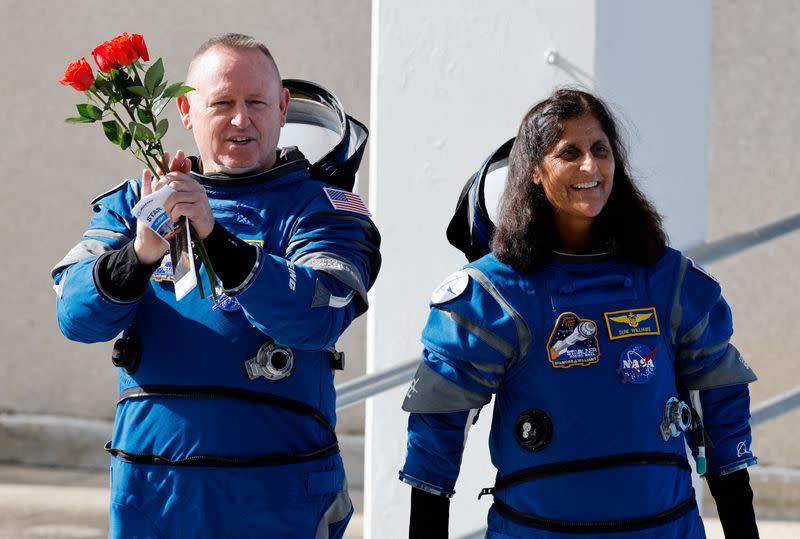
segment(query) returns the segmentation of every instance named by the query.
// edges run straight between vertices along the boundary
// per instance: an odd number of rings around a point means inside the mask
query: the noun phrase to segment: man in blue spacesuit
[[[163,178],[128,181],[93,201],[94,214],[81,242],[53,269],[59,327],[68,338],[82,342],[106,341],[123,332],[115,347],[120,393],[112,441],[110,531],[110,537],[341,537],[353,511],[335,433],[334,370],[342,366],[333,345],[352,320],[367,309],[367,292],[380,269],[379,235],[358,195],[331,187],[312,178],[308,161],[295,149],[277,149],[280,130],[286,121],[289,96],[267,47],[246,36],[230,34],[206,41],[193,58],[186,83],[196,90],[177,100],[182,122],[193,132],[200,158],[190,160],[178,151]],[[193,292],[177,302],[165,243],[131,216],[131,209],[140,197],[168,185],[176,190],[164,207],[174,221],[187,217],[202,240],[221,283],[219,300],[203,299]]]

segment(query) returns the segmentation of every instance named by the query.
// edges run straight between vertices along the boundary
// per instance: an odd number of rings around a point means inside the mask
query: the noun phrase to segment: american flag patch
[[[335,209],[348,211],[365,215],[371,216],[371,214],[359,195],[351,192],[325,187],[327,188],[323,188],[327,197]]]

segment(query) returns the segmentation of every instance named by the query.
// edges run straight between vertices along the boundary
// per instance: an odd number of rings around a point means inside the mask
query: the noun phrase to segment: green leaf
[[[132,136],[130,132],[126,130],[123,130],[121,138],[119,142],[119,145],[122,150],[125,150],[129,148],[132,142]]]
[[[165,135],[168,129],[168,120],[165,118],[159,121],[156,127],[156,138],[159,140]]]
[[[121,69],[114,69],[110,72],[109,77],[113,85],[115,91],[119,94],[124,95],[125,90],[134,84],[128,73]]]
[[[157,97],[161,95],[167,85],[166,81],[160,84],[154,89],[153,94],[154,97]]]
[[[140,86],[130,86],[126,88],[128,92],[136,96],[144,98],[150,98],[150,94],[144,87]]]
[[[96,120],[88,118],[80,117],[71,117],[64,120],[67,123],[92,123],[96,121]]]
[[[147,71],[145,75],[144,86],[152,97],[154,94],[154,89],[162,82],[164,74],[164,69],[162,60],[160,57]]]
[[[151,130],[147,126],[137,122],[130,122],[128,126],[134,139],[147,142],[155,140],[155,136]]]
[[[76,107],[81,117],[93,120],[100,120],[102,117],[102,110],[92,104],[77,104]]]
[[[195,89],[191,87],[186,85],[181,82],[177,82],[167,87],[163,93],[163,96],[169,98],[179,97]]]
[[[109,81],[105,79],[102,79],[98,77],[94,83],[95,88],[100,92],[108,96],[112,96],[114,92],[113,88],[113,84]]]
[[[151,111],[146,108],[137,108],[137,114],[141,122],[145,124],[151,123],[153,120],[153,116]]]
[[[115,144],[119,144],[120,138],[120,128],[116,121],[106,121],[102,123],[104,132],[106,136],[111,142]]]

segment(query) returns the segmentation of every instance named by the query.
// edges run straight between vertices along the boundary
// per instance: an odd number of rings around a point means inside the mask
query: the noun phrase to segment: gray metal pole
[[[353,379],[336,387],[337,393],[337,410],[343,409],[375,395],[410,381],[417,369],[421,358],[415,358],[390,369]]]
[[[752,427],[757,426],[800,407],[800,386],[794,389],[761,403],[756,407],[751,410],[751,416],[750,423]]]

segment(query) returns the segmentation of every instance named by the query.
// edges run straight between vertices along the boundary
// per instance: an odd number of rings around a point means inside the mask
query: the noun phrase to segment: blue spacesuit
[[[284,152],[272,170],[250,176],[222,179],[191,173],[205,187],[215,220],[232,234],[259,248],[255,265],[240,287],[222,290],[218,300],[202,299],[194,291],[177,303],[168,258],[152,275],[150,286],[134,301],[120,301],[108,295],[95,277],[99,260],[133,240],[136,226],[130,210],[139,198],[139,181],[129,181],[93,201],[94,214],[82,240],[54,270],[58,322],[66,337],[81,342],[109,341],[121,332],[140,339],[140,360],[134,369],[119,369],[119,399],[113,435],[107,449],[113,456],[111,467],[111,535],[125,537],[263,537],[267,529],[271,537],[340,537],[352,513],[335,432],[335,392],[332,378],[339,356],[332,346],[352,320],[367,309],[367,291],[378,274],[380,236],[357,196],[313,180],[306,159],[296,151]]]
[[[519,273],[489,254],[450,276],[433,294],[430,315],[422,336],[424,358],[402,405],[409,413],[407,458],[400,479],[420,489],[447,497],[453,494],[467,431],[494,394],[495,404],[489,444],[492,462],[498,470],[495,487],[483,490],[495,498],[488,517],[489,537],[557,538],[590,533],[600,537],[704,538],[683,443],[685,434],[700,464],[707,460],[707,475],[727,474],[752,464],[748,384],[756,378],[729,340],[733,330],[730,312],[716,281],[675,250],[669,249],[653,266],[640,266],[605,255],[577,256],[555,254],[538,272]]]

